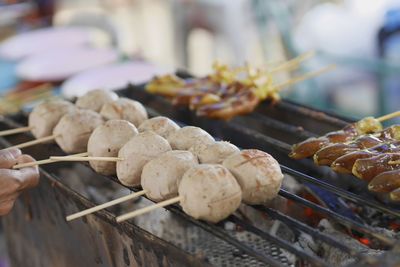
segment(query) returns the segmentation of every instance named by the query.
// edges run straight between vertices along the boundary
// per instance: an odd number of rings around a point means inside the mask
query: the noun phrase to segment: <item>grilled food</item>
[[[168,138],[169,135],[174,132],[180,129],[179,125],[178,125],[172,120],[166,117],[161,116],[157,116],[150,119],[146,120],[139,125],[138,130],[141,132],[148,131],[152,131],[165,138]]]
[[[148,115],[146,110],[140,102],[136,101],[126,98],[120,98],[114,101],[105,103],[102,107],[100,111],[100,115],[101,115],[108,120],[113,119],[117,119],[126,120],[132,123],[137,127],[146,120],[148,119]]]
[[[115,93],[111,91],[101,90],[103,89],[96,89],[98,90],[93,90],[88,92],[84,95],[78,98],[76,102],[76,106],[83,109],[87,109],[92,110],[96,112],[100,112],[101,109],[104,104],[114,101],[118,99],[118,95]]]

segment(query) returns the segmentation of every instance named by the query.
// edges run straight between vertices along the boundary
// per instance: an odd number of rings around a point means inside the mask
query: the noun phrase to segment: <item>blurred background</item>
[[[302,53],[313,50],[317,52],[316,56],[302,65],[297,74],[302,73],[333,63],[337,65],[336,70],[292,87],[282,92],[284,97],[296,102],[354,117],[384,114],[399,109],[400,83],[399,71],[400,39],[397,33],[400,29],[400,1],[390,0],[371,1],[359,0],[326,1],[316,0],[108,0],[55,1],[51,0],[24,1],[1,0],[0,5],[0,41],[19,34],[48,26],[70,26],[89,27],[103,33],[96,39],[96,45],[113,47],[118,52],[118,61],[129,59],[140,59],[166,70],[184,69],[197,76],[205,75],[211,72],[213,60],[217,59],[230,65],[240,65],[246,62],[253,66],[261,66],[290,59]],[[4,91],[13,87],[24,79],[23,75],[14,75],[18,60],[2,58],[0,62],[0,89]],[[296,73],[281,73],[277,79],[285,80]],[[35,45],[45,45],[46,41]],[[34,45],[27,41],[26,46]]]

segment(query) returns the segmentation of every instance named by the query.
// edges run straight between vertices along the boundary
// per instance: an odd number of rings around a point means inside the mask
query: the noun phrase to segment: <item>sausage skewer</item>
[[[383,116],[378,118],[367,117],[355,123],[350,124],[345,127],[341,130],[333,132],[328,133],[325,135],[317,138],[313,137],[303,141],[297,144],[293,145],[292,150],[289,156],[295,159],[301,159],[313,156],[317,151],[331,144],[348,142],[363,134],[374,133],[382,130],[381,122],[391,119],[395,117],[400,116],[400,110]]]

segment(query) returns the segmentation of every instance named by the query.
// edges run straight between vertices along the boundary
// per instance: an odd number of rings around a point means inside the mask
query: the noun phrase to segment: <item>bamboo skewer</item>
[[[123,160],[123,158],[113,157],[93,157],[89,156],[87,157],[69,156],[52,156],[48,159],[53,160],[72,161],[100,161],[117,162]]]
[[[100,205],[81,211],[68,216],[66,218],[67,221],[71,221],[90,214],[115,205],[124,202],[128,201],[143,195],[146,194],[146,190],[141,190],[141,191],[118,198]]]
[[[279,91],[289,86],[314,77],[320,75],[324,73],[332,70],[336,68],[336,65],[329,65],[316,71],[310,72],[305,74],[301,76],[299,76],[289,80],[277,85],[274,85],[273,87],[275,91]]]
[[[24,148],[38,144],[43,143],[49,141],[55,140],[56,136],[57,135],[51,135],[46,137],[45,137],[30,141],[13,146],[9,147],[10,148],[20,148],[18,149]]]
[[[13,169],[19,169],[21,168],[34,166],[47,164],[57,162],[66,161],[62,159],[54,159],[48,158],[50,159],[41,160],[32,162],[17,164],[13,166]],[[83,157],[88,155],[88,152],[83,152],[85,153],[81,153],[68,156],[60,157],[61,158],[72,157],[76,157],[80,156]]]
[[[398,111],[388,114],[385,115],[377,118],[375,119],[378,120],[380,122],[382,122],[396,117],[400,116],[400,111]]]
[[[0,131],[0,136],[5,136],[21,133],[27,132],[33,129],[33,127],[25,126],[27,127],[22,127],[8,130]]]
[[[288,61],[287,61],[280,65],[274,68],[269,71],[270,74],[281,71],[286,70],[290,70],[294,69],[298,67],[300,63],[308,59],[309,59],[315,55],[315,51],[312,51],[305,53]]]
[[[118,216],[116,219],[117,222],[121,222],[135,217],[151,211],[161,207],[164,207],[176,203],[180,202],[183,198],[184,197],[178,196],[171,199],[163,201],[153,205],[134,211]]]

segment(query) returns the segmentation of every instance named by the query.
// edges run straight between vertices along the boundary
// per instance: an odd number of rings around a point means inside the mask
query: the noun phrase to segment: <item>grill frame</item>
[[[265,118],[267,125],[293,133],[298,131],[296,126],[283,128],[283,124],[275,118],[269,117],[270,113],[277,113],[280,109],[293,112],[309,119],[316,120],[322,124],[330,127],[324,128],[310,124],[299,138],[307,137],[312,135],[311,130],[317,127],[319,131],[334,130],[344,126],[348,121],[330,116],[321,112],[288,102],[283,101],[272,109],[263,103],[252,115],[240,117],[230,122],[212,121],[202,118],[198,118],[191,112],[186,109],[172,107],[167,100],[161,97],[148,94],[143,90],[143,86],[130,86],[117,92],[122,96],[132,97],[144,104],[152,116],[159,115],[160,106],[162,106],[162,114],[183,123],[202,127],[209,131],[215,136],[227,139],[244,148],[257,148],[262,149],[279,158],[288,152],[288,144],[250,128],[243,128],[243,118]],[[134,236],[144,238],[143,243],[149,242],[150,246],[162,247],[161,255],[172,255],[171,259],[178,260],[175,266],[179,266],[179,260],[185,259],[185,263],[195,266],[204,266],[208,264],[200,259],[182,251],[164,240],[151,237],[151,242],[145,239],[148,233],[142,233],[140,228],[128,222],[118,225],[113,221],[113,214],[107,211],[102,211],[90,216],[97,217],[111,225],[116,229],[127,229],[128,234],[134,232]],[[297,167],[304,169],[314,175],[322,175],[319,169],[306,160],[298,162],[288,159],[285,160],[290,163],[290,167],[282,166],[284,172],[294,175],[296,179],[316,185],[347,199],[358,203],[362,201],[369,205],[376,206],[380,209],[388,209],[391,213],[393,208],[388,208],[379,203],[357,195],[301,172],[297,171]],[[214,225],[192,219],[184,213],[176,204],[167,208],[167,209],[195,225],[209,232],[234,246],[243,252],[271,266],[281,266],[279,263],[267,257],[260,252],[246,246],[223,232],[222,224]],[[302,205],[315,209],[337,222],[365,233],[370,234],[391,246],[395,245],[393,240],[387,240],[378,234],[374,234],[372,229],[321,206],[317,205],[282,189],[280,195]],[[308,226],[275,210],[262,206],[254,207],[279,220],[328,243],[333,244],[339,249],[346,250],[352,255],[363,261],[374,262],[374,260],[359,255],[350,248],[340,244],[333,238],[323,234]],[[72,197],[76,203],[75,210],[91,207],[95,204],[65,186],[55,177],[42,169],[43,176],[53,183],[65,193]],[[288,246],[289,250],[297,251],[284,241],[280,239],[242,222],[237,216],[233,215],[225,221],[235,222],[250,231],[267,238],[283,247]],[[2,126],[15,127],[19,126],[15,121],[26,123],[26,117],[21,114],[11,119],[5,119]],[[324,262],[302,251],[298,252],[300,258],[307,258],[314,266],[329,266]],[[5,139],[1,139],[3,146],[8,144]],[[252,138],[241,141],[244,136]],[[230,139],[230,135],[235,137],[234,140]],[[65,219],[61,215],[58,220]],[[27,140],[30,135],[24,135]],[[257,145],[251,144],[255,140]],[[114,181],[118,182],[116,178],[112,177]],[[400,213],[395,214],[400,218]],[[134,97],[131,92],[135,92]]]

